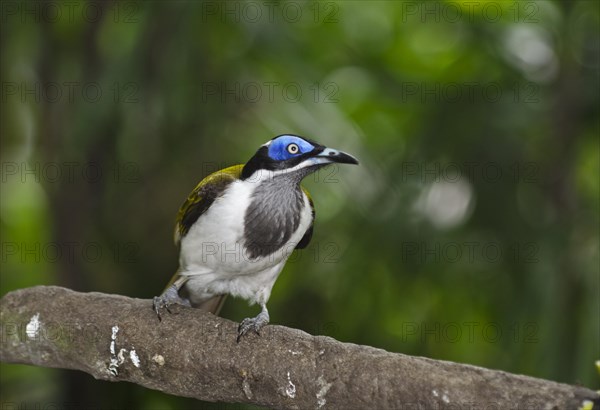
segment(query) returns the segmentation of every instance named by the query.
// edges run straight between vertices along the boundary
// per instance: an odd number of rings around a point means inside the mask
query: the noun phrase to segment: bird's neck
[[[310,173],[308,170],[300,170],[295,172],[285,173],[278,173],[280,172],[261,169],[256,171],[251,175],[243,180],[248,183],[259,185],[267,184],[273,187],[276,187],[290,189],[300,189],[300,183],[304,177]]]

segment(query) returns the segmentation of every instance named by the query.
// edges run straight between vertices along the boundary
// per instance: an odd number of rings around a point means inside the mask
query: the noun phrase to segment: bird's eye
[[[292,143],[287,146],[287,151],[291,154],[296,154],[299,152],[299,148],[297,144],[293,143]]]

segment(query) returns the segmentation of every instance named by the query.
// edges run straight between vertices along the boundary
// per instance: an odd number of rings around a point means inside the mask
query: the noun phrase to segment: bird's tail
[[[204,311],[212,313],[215,315],[219,315],[219,313],[225,301],[227,294],[218,295],[211,297],[211,298],[194,305],[193,306]]]
[[[216,295],[204,300],[197,302],[192,302],[191,305],[195,308],[218,315],[225,301],[227,294],[221,295]],[[189,278],[185,276],[181,276],[178,269],[167,285],[165,290],[174,284],[177,288],[178,293],[183,297],[189,298],[186,291],[184,285]]]

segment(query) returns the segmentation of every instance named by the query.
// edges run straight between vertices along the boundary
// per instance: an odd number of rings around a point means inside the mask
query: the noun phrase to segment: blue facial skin
[[[269,146],[268,153],[269,157],[274,160],[281,161],[287,160],[311,151],[315,148],[313,145],[301,138],[289,135],[283,135],[273,140]],[[294,155],[288,151],[288,146],[295,143],[298,147],[298,150]]]

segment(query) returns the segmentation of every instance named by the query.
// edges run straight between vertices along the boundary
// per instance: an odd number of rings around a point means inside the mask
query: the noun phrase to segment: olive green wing
[[[181,239],[186,235],[191,227],[198,219],[211,206],[215,199],[221,195],[228,185],[240,178],[243,167],[241,164],[232,166],[210,174],[199,183],[190,194],[187,199],[182,205],[177,215],[175,228],[174,239],[176,246],[180,243]]]
[[[307,195],[311,209],[312,213],[312,218],[311,223],[309,227],[301,239],[296,246],[295,249],[302,249],[306,248],[312,239],[314,222],[315,218],[315,210],[313,201],[311,196],[309,192],[303,187],[302,188],[303,192]]]

